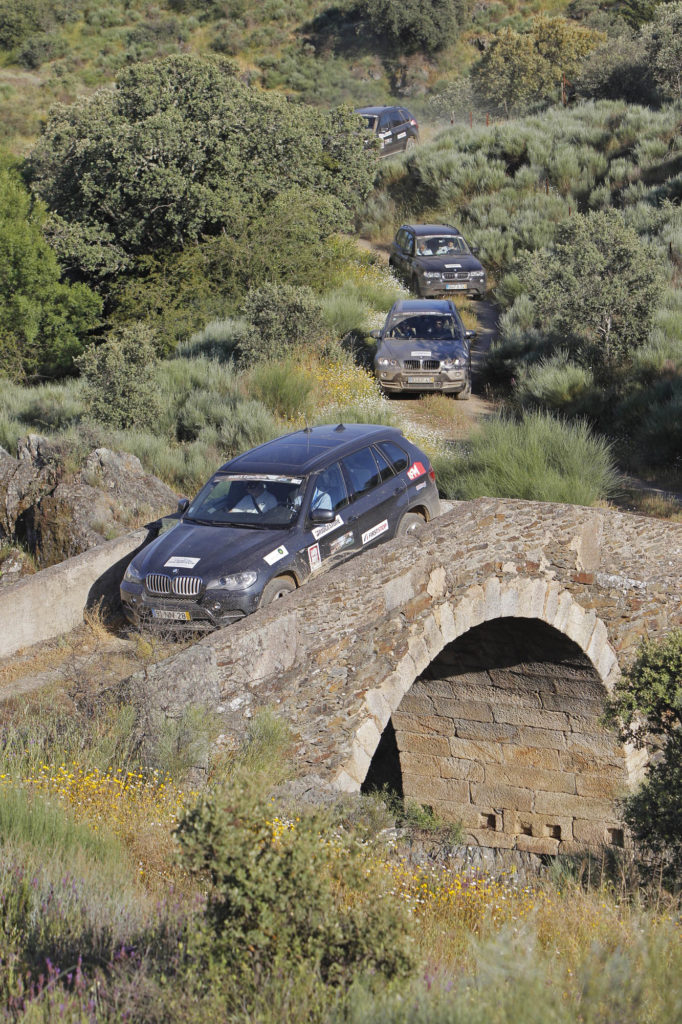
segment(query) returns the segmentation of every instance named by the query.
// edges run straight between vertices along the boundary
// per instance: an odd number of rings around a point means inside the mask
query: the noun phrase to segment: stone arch
[[[444,579],[437,569],[432,575],[429,591],[433,599],[431,613],[424,618],[421,635],[411,640],[407,651],[395,666],[393,672],[377,687],[367,692],[364,703],[364,719],[356,730],[349,759],[338,773],[336,782],[343,790],[360,790],[380,744],[391,743],[392,718],[415,683],[427,669],[448,647],[485,624],[497,624],[517,620],[540,624],[560,635],[571,650],[577,651],[605,694],[613,688],[620,671],[604,625],[593,609],[585,610],[571,594],[553,581],[542,579],[518,579],[502,584],[494,577],[483,586],[471,586],[458,601],[438,600]],[[517,830],[523,828],[525,837],[518,847],[541,852],[556,852],[563,829],[562,848],[568,849],[574,835],[572,825],[567,824],[566,812],[558,825],[545,824],[542,828],[530,813],[517,820]],[[509,833],[514,831],[507,820],[505,837],[500,834],[501,818],[489,811],[482,826],[498,834],[487,836],[473,826],[482,822],[468,821],[470,836],[484,845],[510,846]],[[610,821],[610,833],[619,838],[621,832],[614,820],[614,812],[607,813],[605,808],[601,832]],[[629,783],[638,766],[634,759],[627,750],[623,762]],[[600,828],[582,828],[582,838],[596,837]],[[553,801],[560,809],[570,807],[571,799]],[[531,836],[530,828],[541,834]]]

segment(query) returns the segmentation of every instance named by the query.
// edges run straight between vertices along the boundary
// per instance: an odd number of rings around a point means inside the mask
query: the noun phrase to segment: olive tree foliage
[[[373,31],[395,46],[407,51],[422,50],[433,52],[450,43],[457,27],[460,4],[455,0],[361,0],[359,10],[365,14]]]
[[[507,115],[520,114],[547,104],[558,98],[563,74],[571,79],[584,59],[605,37],[603,33],[590,29],[564,18],[541,15],[532,20],[530,31],[521,34],[508,27],[499,32],[482,58],[472,70],[473,84],[482,101],[492,109],[502,111]]]
[[[138,322],[114,334],[103,344],[89,346],[76,361],[82,377],[86,410],[93,419],[116,429],[123,429],[151,424],[158,414],[159,408],[154,373],[156,358],[151,331],[143,324]]]
[[[605,383],[611,383],[611,374],[627,365],[633,352],[647,340],[664,281],[664,268],[662,259],[656,250],[642,241],[636,231],[626,225],[618,211],[606,210],[573,217],[558,229],[553,246],[523,256],[517,270],[522,289],[533,300],[535,325],[554,338],[560,347],[568,347],[582,364],[590,368]]]
[[[240,314],[251,328],[238,343],[237,354],[240,361],[246,364],[281,358],[295,350],[317,342],[322,332],[322,311],[320,303],[309,287],[272,283],[266,283],[249,291],[240,309]]]
[[[45,219],[43,203],[33,201],[16,173],[8,167],[0,169],[0,375],[21,381],[33,378],[60,376],[71,371],[73,357],[81,352],[90,332],[98,326],[102,307],[101,299],[85,285],[65,283],[55,255],[43,237],[42,229]]]
[[[642,28],[642,35],[650,62],[653,76],[663,100],[675,102],[682,99],[682,2],[661,4],[657,7],[653,21]]]
[[[239,81],[235,64],[223,58],[178,55],[126,68],[118,77],[115,90],[102,90],[71,105],[52,109],[43,135],[28,159],[27,172],[34,189],[56,216],[51,229],[60,255],[88,274],[111,275],[133,257],[161,250],[178,251],[204,237],[224,233],[238,238],[258,212],[285,188],[311,189],[328,197],[335,205],[334,228],[348,227],[350,211],[370,192],[374,174],[373,156],[365,151],[356,116],[347,107],[328,112],[290,103],[280,94],[262,92]]]
[[[645,745],[653,746],[652,739],[657,738],[663,749],[649,766],[647,777],[639,790],[625,801],[625,818],[641,847],[656,858],[658,864],[670,881],[679,885],[682,880],[682,630],[676,629],[659,641],[647,640],[641,644],[634,664],[618,683],[608,709],[610,718],[619,723],[623,740],[641,748]]]

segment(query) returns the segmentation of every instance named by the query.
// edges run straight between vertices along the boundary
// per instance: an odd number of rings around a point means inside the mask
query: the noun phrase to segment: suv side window
[[[359,497],[377,486],[380,482],[380,474],[375,460],[370,448],[365,448],[351,454],[341,460],[345,474],[350,484],[351,500]]]
[[[402,251],[406,251],[406,243],[407,233],[405,229],[400,229],[396,236],[396,242],[398,246]]]
[[[316,480],[310,507],[311,511],[317,509],[327,509],[335,512],[348,504],[348,497],[344,479],[340,466],[337,462],[320,473]]]
[[[414,237],[411,232],[406,232],[406,237],[404,249],[404,252],[411,256],[414,255]]]
[[[375,447],[373,447],[372,451],[379,467],[381,482],[384,482],[388,479],[392,478],[394,474],[392,467],[384,455]]]
[[[400,110],[396,109],[391,114],[390,120],[391,128],[397,127],[405,123],[405,119],[404,119]]]
[[[385,132],[389,130],[390,124],[390,116],[389,112],[385,112],[380,116],[377,131],[379,133]]]
[[[378,444],[378,448],[388,459],[396,473],[398,473],[407,468],[410,462],[408,455],[400,446],[390,441],[385,441]]]

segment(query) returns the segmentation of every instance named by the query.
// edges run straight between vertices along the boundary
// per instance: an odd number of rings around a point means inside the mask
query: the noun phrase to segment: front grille
[[[402,361],[402,368],[409,370],[429,370],[431,371],[440,369],[440,363],[438,360],[430,359],[407,359]]]
[[[191,576],[179,576],[172,579],[173,592],[179,596],[188,597],[193,597],[198,596],[203,588],[203,581],[201,577]]]
[[[171,582],[170,577],[162,574],[150,573],[146,575],[145,583],[146,588],[149,593],[165,596],[171,593]]]
[[[468,272],[461,272],[445,271],[442,276],[444,280],[449,280],[453,281],[455,280],[464,281],[468,280],[470,276]]]
[[[164,574],[150,573],[146,575],[145,584],[146,588],[149,593],[161,596],[167,596],[172,594],[183,597],[197,597],[201,592],[204,586],[202,577],[190,576],[180,576],[172,578]]]

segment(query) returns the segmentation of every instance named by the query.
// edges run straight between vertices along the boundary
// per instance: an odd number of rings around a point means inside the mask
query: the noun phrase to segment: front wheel
[[[463,390],[455,394],[456,400],[465,401],[469,399],[472,391],[470,379],[466,384]]]
[[[267,607],[275,601],[284,597],[296,589],[296,583],[291,577],[285,576],[269,580],[263,591],[260,603],[261,608]]]
[[[403,517],[398,525],[396,532],[396,536],[417,536],[423,529],[425,525],[425,521],[419,514],[407,512]]]

